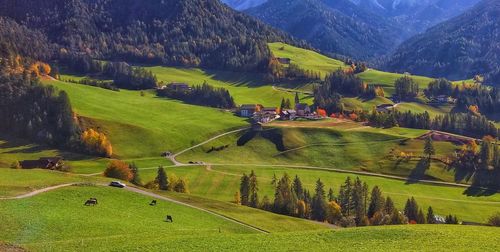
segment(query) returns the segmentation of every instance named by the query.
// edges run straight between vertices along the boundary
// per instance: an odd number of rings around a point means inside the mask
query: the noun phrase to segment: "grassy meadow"
[[[325,189],[332,188],[337,196],[340,186],[349,175],[352,179],[359,177],[369,185],[370,189],[377,184],[385,196],[389,196],[395,201],[396,207],[403,209],[407,199],[413,196],[425,211],[431,205],[437,215],[455,214],[461,220],[480,222],[486,222],[487,218],[500,209],[500,194],[477,194],[468,196],[465,192],[465,188],[446,186],[440,186],[408,182],[399,180],[354,174],[333,172],[325,170],[295,168],[286,166],[281,167],[244,165],[212,165],[209,170],[205,167],[172,167],[166,168],[167,174],[174,174],[178,177],[188,178],[190,195],[180,195],[180,197],[189,198],[188,202],[209,201],[205,204],[197,203],[204,207],[215,208],[225,213],[229,210],[233,212],[232,208],[242,208],[233,204],[227,205],[234,201],[234,194],[239,188],[240,179],[243,173],[249,174],[253,169],[257,174],[259,186],[259,198],[263,198],[266,194],[270,199],[274,199],[274,188],[271,184],[274,173],[279,178],[286,172],[292,177],[299,175],[306,189],[314,190],[316,180],[320,179],[325,185]],[[155,177],[156,169],[141,170],[141,177],[146,181]],[[236,213],[236,218],[243,212]]]

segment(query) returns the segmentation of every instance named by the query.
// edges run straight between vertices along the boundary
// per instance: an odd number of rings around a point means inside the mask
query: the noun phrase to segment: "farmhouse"
[[[283,58],[277,57],[279,58],[276,58],[280,64],[289,64],[291,63],[291,59],[289,58]]]
[[[241,105],[239,109],[239,115],[242,117],[251,117],[255,114],[254,113],[261,111],[259,110],[262,110],[263,106],[259,104],[243,104],[245,105]]]
[[[185,83],[173,82],[169,84],[168,83],[167,88],[178,91],[186,91],[190,90],[190,89],[189,85]]]
[[[295,110],[287,109],[285,109],[280,112],[280,120],[292,120],[296,117],[297,113]]]
[[[438,95],[440,96],[432,97],[430,102],[432,103],[439,104],[444,104],[449,103],[451,104],[456,103],[456,100],[446,95]]]
[[[255,113],[253,118],[256,122],[267,123],[272,121],[278,118],[278,110],[280,110],[276,107],[264,107],[259,111]]]
[[[58,168],[62,166],[63,164],[63,158],[59,157],[42,157],[37,160],[25,160],[20,162],[21,168],[26,169],[34,169],[36,168],[49,169],[53,170]]]
[[[379,112],[387,113],[393,111],[394,109],[394,105],[390,104],[379,104],[381,105],[377,105],[376,110]]]
[[[298,116],[306,116],[310,114],[311,113],[311,109],[308,104],[304,103],[298,103],[300,104],[296,104],[295,109],[297,117]]]

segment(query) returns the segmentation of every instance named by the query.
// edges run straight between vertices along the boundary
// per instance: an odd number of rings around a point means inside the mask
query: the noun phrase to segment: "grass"
[[[247,165],[219,166],[215,165],[209,170],[204,167],[171,167],[166,169],[168,175],[173,173],[180,177],[188,178],[191,195],[185,196],[196,202],[200,198],[228,203],[233,201],[235,192],[239,189],[240,178],[243,173],[249,174],[251,170],[255,171],[258,177],[260,199],[266,195],[273,200],[274,189],[270,182],[274,174],[279,177],[286,172],[291,176],[299,175],[305,187],[313,192],[315,183],[319,177],[325,184],[325,189],[332,188],[336,196],[340,186],[348,176],[352,178],[359,177],[368,184],[370,188],[376,185],[380,187],[384,195],[392,198],[399,209],[403,209],[407,199],[414,196],[421,207],[426,210],[429,206],[433,207],[435,213],[442,216],[450,214],[457,215],[460,220],[479,222],[486,222],[487,218],[497,211],[500,206],[500,194],[468,196],[464,192],[465,188],[409,183],[405,181],[369,176],[360,176],[352,174],[310,169],[301,169],[286,167],[256,166]],[[156,170],[142,170],[141,175],[144,180],[154,179]],[[223,203],[211,203],[201,204],[208,207],[219,208],[229,212],[226,206],[218,206]],[[246,215],[239,210],[234,209],[235,214]]]
[[[275,57],[287,58],[291,58],[291,63],[297,65],[301,68],[305,70],[311,70],[316,72],[320,72],[323,78],[328,74],[341,68],[345,68],[346,66],[342,61],[334,59],[328,57],[313,51],[300,48],[279,42],[274,43],[269,43],[268,45]]]
[[[246,227],[220,218],[192,208],[162,201],[155,207],[148,206],[151,198],[122,190],[106,187],[81,186],[66,188],[49,192],[30,198],[19,200],[13,200],[0,202],[0,219],[2,219],[2,229],[0,229],[0,240],[22,246],[30,250],[40,251],[107,250],[115,250],[123,246],[137,249],[148,244],[150,240],[160,241],[171,240],[177,237],[222,236],[229,234],[247,234],[256,232]],[[90,197],[97,197],[100,203],[94,207],[87,207],[83,205],[84,201]],[[173,216],[174,222],[169,224],[163,221],[167,214]]]
[[[369,84],[375,84],[383,87],[386,95],[392,95],[395,90],[394,84],[396,80],[404,76],[403,74],[385,72],[373,69],[369,69],[364,72],[357,75],[359,77],[363,80]],[[427,88],[428,84],[435,79],[421,76],[411,76],[412,79],[418,83],[421,89]]]
[[[279,106],[283,98],[293,101],[295,93],[291,92],[285,92],[273,89],[272,84],[265,80],[262,74],[252,73],[244,73],[206,70],[197,68],[181,68],[156,66],[146,68],[154,73],[157,77],[159,81],[163,81],[164,83],[181,82],[191,85],[199,85],[205,82],[213,86],[227,88],[237,104],[253,104],[257,103],[266,106]],[[305,102],[311,102],[311,98],[301,94],[301,99]],[[287,83],[282,83],[279,85],[288,86],[293,84]]]
[[[174,100],[158,98],[153,94],[147,92],[141,97],[140,92],[124,90],[117,92],[94,87],[57,81],[47,82],[68,93],[73,107],[77,114],[87,119],[93,126],[106,133],[110,139],[116,156],[123,159],[154,157],[159,157],[162,151],[178,151],[210,137],[216,134],[247,125],[243,118],[236,117],[232,113],[216,109],[190,105]]]
[[[328,126],[328,124],[320,125],[321,121],[302,124],[299,122],[279,122],[274,124],[276,127],[254,135],[248,132],[237,133],[223,137],[194,149],[178,156],[178,160],[185,162],[194,161],[202,161],[217,164],[251,164],[296,165],[325,167],[345,170],[364,171],[402,176],[408,176],[415,172],[418,161],[402,162],[389,158],[395,150],[418,155],[422,153],[424,141],[420,140],[401,141],[421,135],[427,131],[400,128],[388,129],[376,129],[352,123],[341,123]],[[447,170],[442,163],[434,161],[425,173],[425,178],[447,181],[454,181],[453,172]],[[452,153],[457,147],[447,142],[436,142],[435,146],[438,156],[445,156]],[[228,147],[220,151],[211,151],[209,149],[228,145]]]

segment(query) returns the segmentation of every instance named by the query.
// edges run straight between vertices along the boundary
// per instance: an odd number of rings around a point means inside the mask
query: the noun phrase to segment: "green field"
[[[173,82],[182,82],[191,85],[199,85],[205,82],[213,86],[227,88],[237,104],[261,104],[265,106],[279,106],[281,102],[282,98],[289,99],[293,101],[294,97],[294,93],[275,90],[272,86],[273,84],[266,81],[261,74],[251,73],[243,73],[205,70],[196,68],[181,68],[156,66],[145,68],[151,71],[157,76],[158,80],[167,84]],[[311,103],[311,98],[305,96],[301,96],[302,101]],[[295,86],[290,83],[280,83],[279,86]],[[305,84],[297,84],[300,85],[307,85]]]
[[[185,196],[192,199],[192,195],[204,198],[228,203],[233,201],[235,192],[239,189],[239,181],[243,173],[249,174],[251,170],[255,171],[258,177],[259,187],[259,195],[262,199],[265,195],[273,199],[274,195],[274,189],[270,182],[274,174],[279,177],[285,172],[292,176],[298,175],[306,188],[313,190],[317,179],[320,178],[325,184],[325,189],[332,188],[337,196],[340,186],[348,175],[352,178],[358,177],[367,182],[370,188],[377,185],[381,188],[385,196],[390,196],[395,202],[398,208],[403,209],[407,199],[414,196],[420,205],[426,210],[428,206],[432,206],[436,214],[441,215],[456,214],[460,220],[479,222],[486,222],[487,218],[500,209],[500,193],[489,196],[468,196],[464,194],[464,188],[410,183],[404,181],[370,176],[333,172],[322,170],[293,168],[285,166],[281,167],[242,165],[233,165],[223,166],[215,165],[209,170],[204,167],[170,167],[166,169],[167,173],[173,173],[180,177],[188,178],[191,195]],[[156,174],[156,170],[142,170],[141,174],[144,179],[153,179]],[[205,204],[209,208],[213,203]],[[223,211],[227,210],[224,206]]]
[[[84,85],[72,84],[59,81],[48,82],[61,90],[66,91],[70,97],[73,108],[78,115],[86,118],[108,135],[113,146],[114,154],[121,159],[159,157],[161,152],[168,150],[173,151],[178,151],[210,137],[210,136],[247,125],[243,118],[236,117],[232,113],[216,109],[190,105],[174,100],[158,98],[153,94],[148,92],[142,97],[138,91],[122,90],[118,92]]]
[[[255,233],[255,231],[246,227],[220,218],[192,208],[162,201],[155,207],[149,206],[150,198],[123,190],[103,187],[85,186],[74,186],[46,193],[25,199],[4,201],[0,203],[0,219],[2,219],[2,229],[0,229],[0,240],[18,244],[29,249],[58,251],[65,250],[88,250],[93,248],[101,250],[113,250],[122,246],[139,248],[146,245],[144,238],[159,241],[173,239],[177,237],[220,236],[232,233],[242,234]],[[94,207],[87,207],[82,204],[90,197],[96,197],[100,203]],[[167,223],[163,220],[167,214],[174,217],[174,223]]]
[[[403,74],[393,73],[384,72],[373,69],[369,69],[363,73],[357,74],[360,78],[369,84],[379,85],[383,87],[386,94],[386,96],[394,94],[394,85],[395,81],[403,76]],[[421,76],[411,76],[412,79],[418,83],[421,89],[427,88],[428,84],[434,79],[430,78]]]

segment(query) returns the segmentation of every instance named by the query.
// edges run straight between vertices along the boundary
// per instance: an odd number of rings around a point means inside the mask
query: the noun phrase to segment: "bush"
[[[119,179],[127,181],[129,181],[133,178],[133,174],[131,170],[130,169],[128,164],[122,161],[118,160],[112,160],[108,165],[107,169],[105,170],[104,175],[107,177]]]
[[[15,160],[17,161],[15,161],[11,164],[10,168],[15,169],[21,169],[21,165],[20,165],[19,161]]]
[[[500,212],[498,212],[496,213],[488,219],[488,224],[492,226],[500,227]]]
[[[81,137],[81,141],[85,149],[88,153],[95,154],[105,157],[111,157],[113,152],[111,144],[106,135],[97,131],[93,129],[88,129],[82,133]]]

